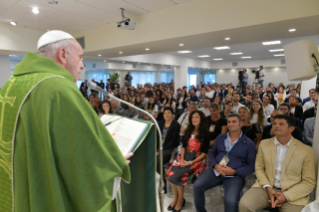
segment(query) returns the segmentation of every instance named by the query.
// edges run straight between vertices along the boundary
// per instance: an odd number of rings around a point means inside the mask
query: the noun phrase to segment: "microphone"
[[[163,149],[162,136],[160,128],[155,118],[148,112],[142,109],[115,96],[106,91],[100,87],[95,83],[91,81],[88,81],[87,86],[92,90],[94,90],[104,94],[104,95],[109,96],[112,100],[113,98],[122,103],[128,105],[137,110],[145,114],[151,118],[155,125],[157,129],[159,136],[160,160],[160,167],[163,167]],[[160,185],[161,183],[160,187],[162,191],[161,192],[161,198],[163,201],[163,188],[162,181],[161,179]],[[162,179],[163,178],[163,169],[160,169],[160,173]],[[163,207],[161,207],[162,209],[163,211]]]

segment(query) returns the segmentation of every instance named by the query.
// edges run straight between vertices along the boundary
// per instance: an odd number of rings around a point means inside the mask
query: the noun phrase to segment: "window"
[[[215,74],[212,73],[208,73],[204,75],[204,82],[206,85],[209,81],[212,85],[212,83],[215,83]]]

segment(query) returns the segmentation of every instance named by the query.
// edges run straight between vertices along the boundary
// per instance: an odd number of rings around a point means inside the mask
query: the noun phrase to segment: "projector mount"
[[[122,17],[122,21],[120,22],[117,23],[119,24],[127,22],[130,22],[130,19],[125,17],[124,12],[125,9],[124,8],[120,8],[121,10]]]

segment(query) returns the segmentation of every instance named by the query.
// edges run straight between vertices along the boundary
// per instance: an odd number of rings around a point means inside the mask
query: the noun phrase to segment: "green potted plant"
[[[110,80],[111,84],[114,84],[115,82],[119,82],[120,75],[118,74],[120,73],[116,73],[108,75],[110,76]]]

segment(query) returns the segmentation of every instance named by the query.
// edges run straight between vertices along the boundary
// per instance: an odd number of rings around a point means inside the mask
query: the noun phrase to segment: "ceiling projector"
[[[117,23],[117,27],[118,29],[129,30],[134,30],[136,26],[136,24],[131,22],[130,23],[130,19],[125,17],[124,13],[124,9],[123,8],[119,8],[121,9],[122,17],[122,21]]]
[[[126,22],[119,22],[117,26],[119,29],[130,30],[134,30],[136,26],[136,24],[128,21],[124,21]]]

